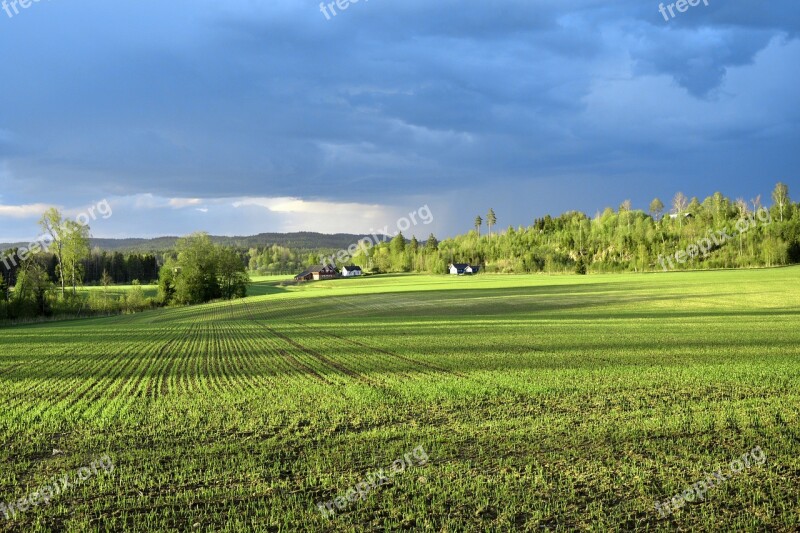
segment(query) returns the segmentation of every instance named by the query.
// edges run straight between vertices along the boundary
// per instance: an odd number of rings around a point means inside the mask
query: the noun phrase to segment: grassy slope
[[[108,451],[117,464],[113,475],[94,478],[11,524],[0,519],[0,529],[96,528],[270,530],[391,528],[462,530],[614,527],[791,530],[800,527],[800,346],[800,268],[774,270],[601,276],[480,276],[473,278],[390,276],[283,287],[269,278],[256,284],[260,296],[239,302],[150,312],[138,315],[0,330],[0,431],[2,435],[0,501],[16,498]],[[706,499],[660,521],[652,507],[756,446],[762,446],[768,461],[712,490]],[[315,510],[315,502],[332,498],[420,444],[432,461],[401,474],[329,522]]]

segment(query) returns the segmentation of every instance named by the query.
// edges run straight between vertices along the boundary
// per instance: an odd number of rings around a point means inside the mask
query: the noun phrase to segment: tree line
[[[577,211],[538,218],[529,226],[497,230],[497,214],[491,208],[485,218],[475,217],[472,231],[440,241],[432,234],[424,241],[406,238],[400,233],[388,242],[362,244],[349,260],[370,272],[411,272],[446,273],[449,262],[481,265],[484,272],[511,273],[562,273],[641,272],[665,269],[666,259],[687,250],[685,261],[669,261],[670,268],[683,269],[729,268],[775,266],[800,263],[800,204],[791,201],[787,185],[778,183],[772,193],[770,206],[762,204],[761,198],[733,200],[718,192],[701,201],[678,192],[671,200],[669,208],[657,197],[649,205],[647,211],[634,209],[629,199],[622,202],[616,210],[609,207],[591,217]],[[238,248],[215,244],[207,234],[199,233],[178,240],[173,249],[159,253],[126,254],[89,249],[89,228],[66,220],[53,208],[44,214],[39,225],[52,242],[46,248],[0,253],[0,319],[57,314],[89,314],[95,312],[121,312],[162,305],[201,303],[212,299],[244,297],[249,279],[247,271],[262,274],[286,274],[298,272],[330,255],[330,250],[295,249],[279,244],[263,247]],[[109,286],[123,283],[134,284],[133,290],[115,298],[109,296]],[[138,281],[151,282],[158,278],[158,295],[146,298]],[[84,284],[100,284],[104,291],[81,295],[77,289]],[[748,226],[748,231],[734,231],[742,220],[756,221],[756,213],[764,220]],[[729,237],[720,241],[708,237],[719,231]],[[16,258],[9,268],[2,259],[11,255]],[[480,233],[484,221],[488,228],[488,235]]]
[[[109,252],[95,247],[86,258],[81,259],[78,263],[80,276],[83,285],[101,285],[106,273],[113,284],[130,284],[135,280],[139,280],[143,283],[155,283],[158,278],[159,265],[163,263],[162,254]],[[58,260],[55,254],[48,252],[42,252],[39,259],[51,280],[58,280]],[[8,285],[12,286],[16,283],[17,275],[20,269],[20,262],[13,263],[9,260],[6,265],[0,262],[0,274]],[[18,257],[18,247],[0,253],[8,257]]]
[[[532,225],[491,232],[498,220],[494,210],[489,210],[485,221],[490,229],[488,235],[482,235],[480,230],[484,220],[481,216],[475,217],[472,231],[439,242],[433,234],[424,242],[405,239],[401,233],[389,242],[370,247],[362,245],[350,261],[372,272],[416,272],[445,273],[449,263],[466,263],[482,265],[485,272],[512,273],[564,273],[639,272],[663,270],[665,259],[707,240],[712,243],[683,262],[672,262],[669,268],[688,269],[763,267],[800,263],[800,204],[791,202],[788,186],[778,182],[771,196],[771,205],[765,206],[760,198],[733,200],[718,192],[701,201],[678,192],[671,200],[669,209],[658,197],[652,200],[647,211],[634,209],[630,200],[623,201],[617,209],[608,208],[592,217],[575,210],[554,217],[548,215],[534,220]],[[756,213],[764,213],[769,222],[759,222],[744,232],[735,231],[740,220],[754,220]],[[728,239],[710,241],[709,232],[728,230]]]
[[[196,234],[178,240],[174,251],[166,252],[159,259],[153,254],[127,254],[89,249],[90,226],[67,220],[56,208],[46,210],[39,223],[43,236],[26,248],[15,248],[0,254],[0,321],[64,315],[79,316],[137,311],[166,305],[199,303],[221,298],[231,299],[245,296],[249,279],[246,266],[246,254],[235,249],[214,244],[206,234]],[[146,296],[140,281],[159,283],[158,295]],[[79,291],[86,283],[101,286],[103,291]],[[109,290],[113,285],[119,283],[132,285],[120,293]]]

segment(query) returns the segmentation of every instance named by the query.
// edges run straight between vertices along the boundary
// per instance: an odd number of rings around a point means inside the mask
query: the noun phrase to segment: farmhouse
[[[306,281],[332,279],[338,277],[338,271],[333,267],[329,265],[315,265],[295,277],[295,281]]]
[[[454,264],[449,264],[449,273],[453,275],[467,275],[478,274],[480,267],[478,266],[461,263]]]
[[[362,269],[358,266],[352,265],[342,267],[341,273],[342,277],[353,277],[362,275]]]

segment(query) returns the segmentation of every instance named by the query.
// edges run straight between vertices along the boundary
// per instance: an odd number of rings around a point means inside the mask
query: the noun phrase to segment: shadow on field
[[[287,291],[286,284],[292,281],[288,279],[286,280],[278,281],[269,280],[271,281],[254,282],[249,285],[247,295],[248,297],[257,296],[261,296],[279,294]]]
[[[471,289],[418,290],[394,291],[362,294],[299,298],[291,303],[291,307],[272,308],[256,307],[254,314],[260,319],[275,321],[287,321],[312,317],[318,320],[340,317],[344,321],[356,316],[363,318],[433,318],[458,317],[461,321],[479,316],[506,316],[510,318],[521,315],[557,313],[621,306],[637,306],[635,311],[622,310],[620,317],[647,317],[679,316],[671,309],[653,311],[648,309],[649,304],[656,302],[675,302],[673,309],[688,316],[702,316],[703,311],[681,311],[683,302],[708,298],[703,294],[676,294],[671,291],[654,291],[649,287],[632,287],[617,283],[584,285],[559,285]],[[596,318],[596,314],[578,314],[570,313],[571,317]],[[736,293],[716,293],[714,297],[737,297]],[[709,316],[725,314],[714,311]],[[744,310],[743,315],[751,314]]]

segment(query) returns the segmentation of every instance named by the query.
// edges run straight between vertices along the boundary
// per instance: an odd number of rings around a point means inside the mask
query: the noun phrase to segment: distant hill
[[[210,236],[214,243],[241,248],[272,246],[276,244],[298,250],[315,250],[342,249],[347,247],[361,239],[371,237],[367,235],[343,234],[325,234],[313,232],[297,232],[293,233],[264,233],[252,236],[237,236],[233,237],[219,236]],[[90,240],[92,248],[97,247],[109,251],[132,252],[156,252],[169,250],[173,248],[178,237],[172,236],[167,236],[148,239],[138,238],[112,239],[94,238]],[[26,246],[30,243],[0,243],[0,251],[16,247]],[[388,236],[378,236],[383,240],[389,241]]]

